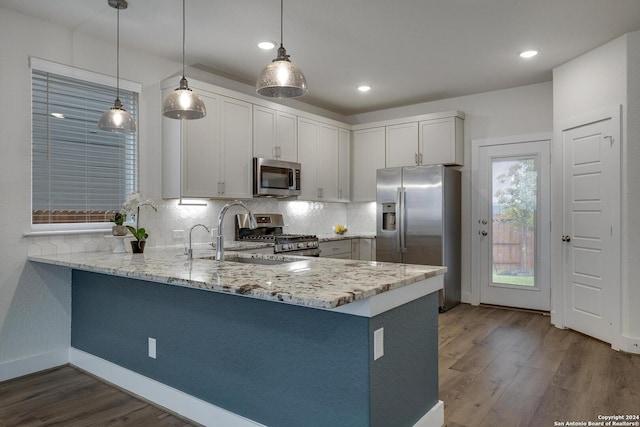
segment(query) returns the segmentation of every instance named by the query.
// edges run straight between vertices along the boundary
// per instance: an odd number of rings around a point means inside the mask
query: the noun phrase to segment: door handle
[[[571,237],[567,235],[563,235],[561,240],[564,242],[569,242],[571,241]]]
[[[487,236],[488,234],[488,232],[483,230],[482,232],[481,230],[480,234],[483,236]]]

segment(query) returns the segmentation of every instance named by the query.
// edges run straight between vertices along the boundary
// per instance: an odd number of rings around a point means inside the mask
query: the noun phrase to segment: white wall
[[[637,306],[640,302],[640,250],[640,191],[639,187],[640,179],[640,127],[640,32],[635,32],[627,35],[628,44],[627,49],[627,87],[626,142],[623,147],[623,171],[624,181],[622,190],[623,204],[623,214],[622,219],[624,240],[623,247],[626,255],[623,261],[623,333],[640,341],[640,311]]]
[[[349,119],[352,124],[359,124],[451,110],[458,110],[465,113],[464,136],[465,165],[462,169],[462,284],[463,301],[470,302],[471,233],[476,231],[471,225],[471,141],[477,139],[493,138],[552,131],[552,82],[533,85],[455,98],[351,116]]]
[[[627,343],[640,342],[640,312],[636,309],[640,299],[640,266],[638,262],[640,258],[640,192],[638,188],[640,173],[637,166],[640,160],[640,32],[627,34],[558,67],[553,71],[554,126],[557,135],[560,130],[558,123],[609,106],[622,105],[621,229],[622,273],[622,283],[621,332]],[[553,213],[553,222],[562,223],[562,206],[557,203]],[[562,159],[562,146],[555,136],[553,156]],[[562,265],[559,261],[551,264],[555,276],[560,278]],[[554,164],[555,177],[562,177],[561,162]],[[562,198],[561,185],[554,188],[554,199]],[[560,251],[556,244],[553,251],[555,260],[561,260]],[[627,350],[639,352],[631,343]]]

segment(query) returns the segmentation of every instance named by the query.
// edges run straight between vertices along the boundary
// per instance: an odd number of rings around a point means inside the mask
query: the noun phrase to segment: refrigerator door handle
[[[406,252],[406,241],[405,218],[405,190],[400,186],[397,190],[397,212],[396,216],[398,223],[398,232],[397,236],[398,244],[399,251],[402,253]]]
[[[396,213],[396,236],[398,251],[401,252],[403,251],[403,246],[404,242],[403,235],[403,223],[402,214],[403,210],[402,201],[402,195],[403,189],[400,187],[397,188]]]

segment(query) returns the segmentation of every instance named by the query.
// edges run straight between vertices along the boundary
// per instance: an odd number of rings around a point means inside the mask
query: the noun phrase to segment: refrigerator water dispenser
[[[382,203],[382,230],[387,231],[396,231],[396,203]]]

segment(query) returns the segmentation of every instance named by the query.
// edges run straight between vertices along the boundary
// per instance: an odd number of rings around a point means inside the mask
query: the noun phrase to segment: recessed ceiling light
[[[371,90],[371,86],[367,85],[361,85],[357,87],[358,91],[363,92],[367,92]]]
[[[531,58],[537,55],[538,54],[538,50],[525,50],[527,51],[520,52],[519,55],[522,58]]]
[[[263,41],[258,43],[258,47],[261,49],[266,50],[270,50],[274,48],[275,47],[275,43],[270,41]]]
[[[65,118],[64,114],[60,113],[51,113],[51,116],[61,119],[64,119]]]

